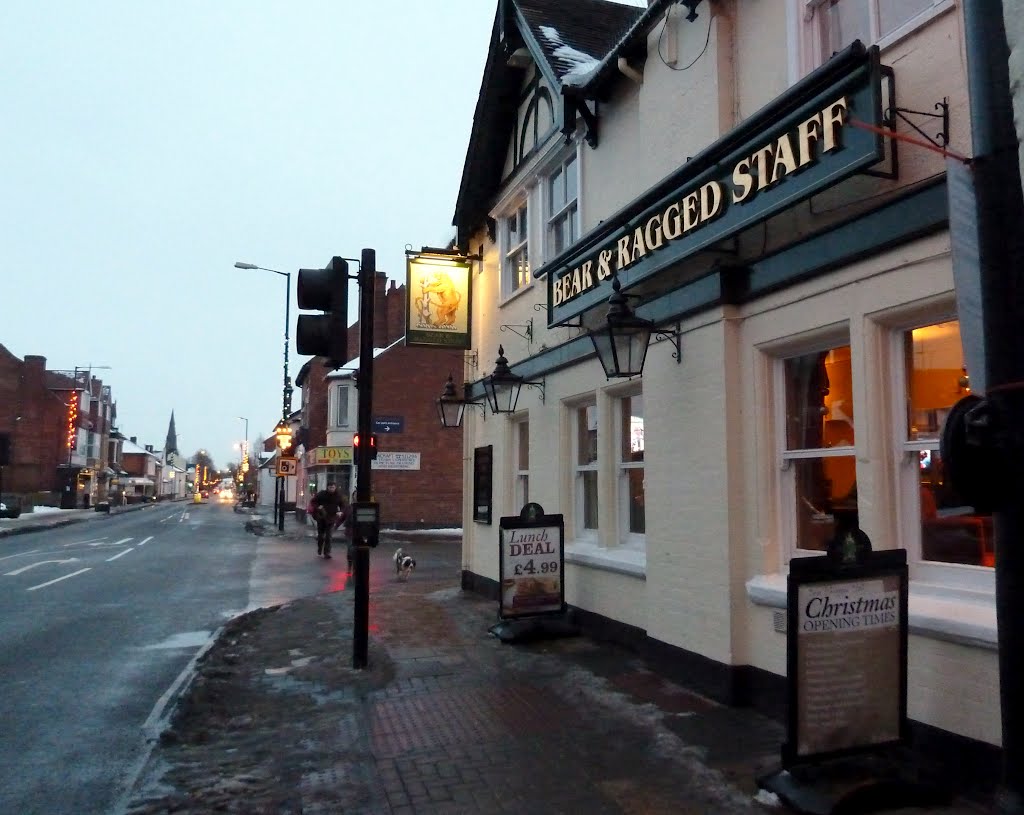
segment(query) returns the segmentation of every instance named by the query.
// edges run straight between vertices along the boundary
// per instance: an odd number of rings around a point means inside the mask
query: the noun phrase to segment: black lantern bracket
[[[654,336],[655,341],[669,341],[675,349],[671,356],[676,360],[677,364],[681,364],[681,337],[682,335],[680,322],[676,322],[670,329],[668,327],[655,331]]]
[[[948,146],[950,125],[948,97],[943,97],[942,101],[934,103],[933,110],[940,112],[919,111],[895,106],[890,106],[886,112],[886,117],[891,119],[894,114],[908,124],[921,136],[938,148],[943,149]],[[932,137],[909,118],[907,114],[923,117],[942,120],[942,129]]]
[[[526,340],[529,349],[532,345],[533,339],[533,318],[529,318],[525,324],[503,324],[499,326],[499,331],[509,331]]]
[[[545,388],[546,380],[542,378],[540,381],[525,381],[521,384],[539,390],[540,394],[540,400],[541,404],[545,404]]]

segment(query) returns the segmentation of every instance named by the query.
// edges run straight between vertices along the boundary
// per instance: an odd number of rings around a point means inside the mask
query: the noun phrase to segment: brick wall
[[[404,421],[403,433],[378,434],[378,450],[420,453],[420,471],[373,470],[372,492],[381,505],[384,525],[390,527],[457,527],[462,525],[462,431],[439,427],[435,402],[442,390],[449,371],[461,373],[460,353],[434,349],[397,346],[374,360],[374,416],[401,416]]]
[[[59,464],[65,460],[67,452],[64,443],[66,408],[59,396],[48,389],[46,383],[46,359],[39,356],[27,356],[21,361],[0,344],[0,432],[9,433],[11,440],[12,464],[4,468],[3,481],[3,492],[25,494],[60,490],[61,484]]]

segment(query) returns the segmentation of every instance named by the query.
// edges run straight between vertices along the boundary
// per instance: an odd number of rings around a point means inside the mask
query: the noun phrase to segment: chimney
[[[24,356],[24,383],[26,387],[26,392],[44,388],[46,381],[46,358],[42,356],[30,355]]]
[[[134,444],[137,444],[137,437],[135,436],[131,436],[130,438],[130,442]]]
[[[374,297],[374,326],[373,347],[382,348],[388,345],[388,326],[386,302],[386,292],[387,278],[386,273],[378,271],[375,276]]]
[[[152,453],[154,450],[153,451],[153,447],[154,446],[146,444],[148,445],[145,445],[145,450],[148,452]]]
[[[392,342],[404,336],[405,332],[406,287],[404,283],[399,288],[392,279],[387,295],[386,309],[389,333],[388,338]]]

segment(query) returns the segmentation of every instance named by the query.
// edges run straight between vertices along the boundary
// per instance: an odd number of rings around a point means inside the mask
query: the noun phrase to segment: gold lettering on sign
[[[848,109],[848,99],[844,96],[822,111],[822,115],[824,134],[822,152],[829,152],[841,145],[841,130],[847,119]]]
[[[610,265],[612,255],[612,251],[607,249],[601,251],[598,258],[598,280],[604,280],[612,276]]]
[[[756,164],[756,172],[758,179],[757,189],[760,191],[766,188],[770,182],[768,167],[768,162],[772,155],[772,146],[768,145],[755,152],[753,157]]]
[[[820,113],[816,113],[812,116],[799,124],[798,128],[799,158],[799,166],[804,167],[814,159],[814,144],[821,138],[821,122]]]
[[[593,260],[587,260],[581,268],[582,278],[582,285],[584,289],[588,289],[594,286],[594,280],[591,272],[593,265]]]
[[[797,166],[792,147],[788,134],[784,134],[777,142],[775,148],[775,158],[774,167],[771,176],[771,183],[776,183],[787,174],[795,172]]]
[[[732,176],[733,182],[736,186],[732,194],[732,201],[735,203],[742,203],[752,192],[754,183],[753,178],[750,172],[750,159],[744,158],[735,165]]]
[[[701,207],[700,217],[702,221],[707,221],[717,216],[721,210],[723,199],[722,189],[720,183],[716,181],[710,181],[702,186],[700,191]]]
[[[668,206],[662,216],[662,232],[666,240],[673,240],[679,237],[682,233],[682,229],[680,217],[680,206],[677,201]]]
[[[647,248],[644,242],[643,227],[638,226],[634,231],[632,245],[632,249],[630,258],[630,262],[634,263],[640,258],[647,254]]]
[[[660,249],[664,242],[661,229],[661,216],[656,215],[650,218],[646,224],[644,236],[645,242],[649,249],[654,250]]]
[[[699,202],[699,193],[695,191],[687,195],[682,201],[683,223],[683,232],[689,232],[698,222]]]
[[[628,234],[619,239],[617,243],[617,261],[616,265],[618,269],[622,269],[629,265],[630,261],[629,249],[630,237]]]

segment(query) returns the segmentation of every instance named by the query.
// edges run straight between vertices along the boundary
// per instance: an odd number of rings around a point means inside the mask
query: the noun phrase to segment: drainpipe
[[[1024,594],[1024,432],[1024,260],[1024,209],[1008,67],[1009,54],[1002,10],[989,0],[963,0],[963,8],[977,208],[979,269],[986,373],[985,418],[987,446],[998,459],[1007,482],[999,492],[1009,497],[997,501],[993,513],[996,560],[995,574],[1003,761],[1001,787],[997,796],[997,810],[1004,815],[1024,815],[1024,692]]]

